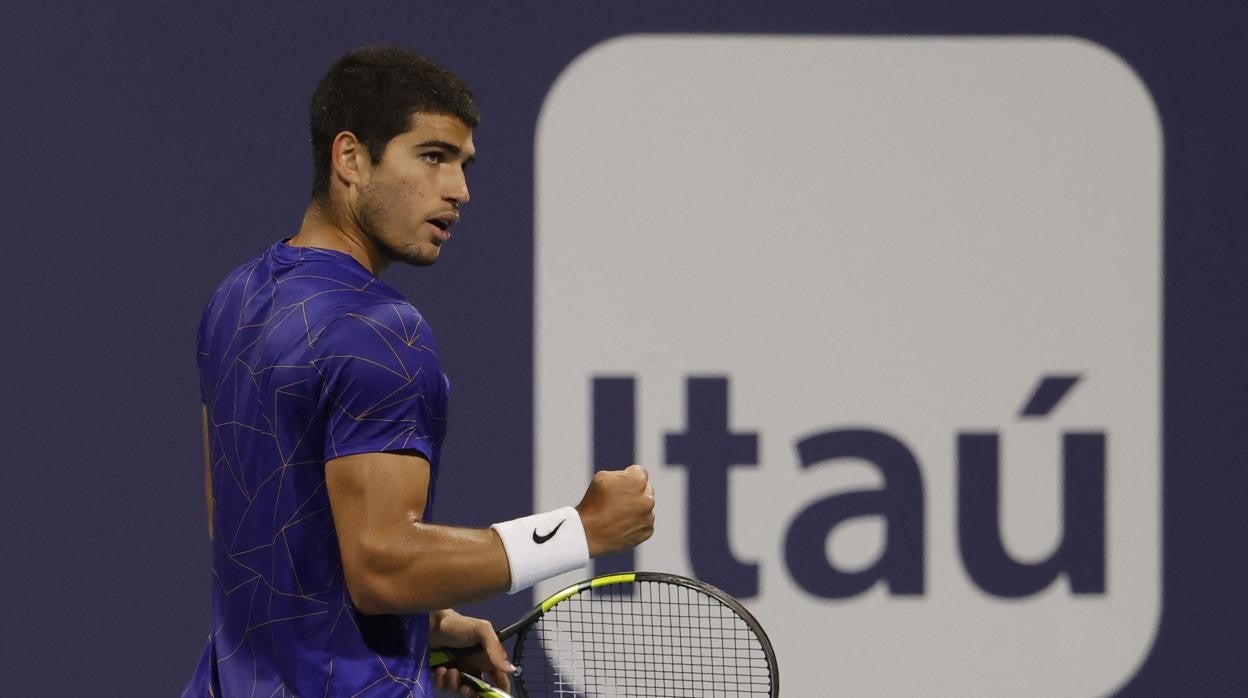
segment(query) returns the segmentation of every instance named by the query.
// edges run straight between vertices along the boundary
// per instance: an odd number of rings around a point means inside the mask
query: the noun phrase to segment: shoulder
[[[349,376],[352,382],[365,381],[378,385],[405,384],[415,381],[426,381],[443,374],[432,332],[422,316],[409,302],[387,302],[355,306],[337,315],[315,338],[309,349],[312,355],[309,363],[325,375],[340,378]]]
[[[361,342],[382,344],[395,348],[402,347],[415,350],[436,352],[432,331],[419,311],[407,301],[394,300],[387,302],[374,302],[343,307],[325,324],[324,328],[315,339],[314,344],[324,349],[332,349],[346,343],[355,345]]]
[[[440,442],[449,388],[430,330],[419,313],[409,303],[374,303],[355,308],[335,318],[316,339],[309,363],[321,377],[321,400],[330,407],[332,432],[335,440],[329,452],[340,454],[388,450],[395,443],[393,428],[402,427],[406,445],[413,434]]]
[[[229,272],[211,293],[200,316],[199,337],[202,352],[202,344],[210,340],[214,330],[230,315],[241,313],[248,296],[254,293],[253,287],[259,282],[255,278],[262,263],[263,253],[255,256]],[[226,321],[224,325],[229,329],[235,326],[239,323]]]
[[[309,347],[319,351],[318,344],[330,349],[344,342],[351,344],[374,334],[409,346],[431,333],[420,314],[399,292],[370,274],[344,254],[310,248],[288,248],[281,251],[291,259],[280,259],[286,266],[277,273],[273,307],[276,314],[289,313],[296,316],[307,335]]]
[[[216,307],[220,307],[227,300],[233,296],[238,296],[246,293],[251,282],[257,270],[261,265],[263,253],[253,257],[229,272],[213,291],[204,310],[209,311]]]

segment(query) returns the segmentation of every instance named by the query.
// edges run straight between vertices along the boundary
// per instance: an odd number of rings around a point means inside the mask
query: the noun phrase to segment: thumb
[[[477,634],[481,645],[490,664],[489,672],[492,677],[492,683],[505,691],[510,690],[510,674],[514,673],[516,669],[509,659],[505,649],[492,627],[487,623],[483,623],[478,629]]]

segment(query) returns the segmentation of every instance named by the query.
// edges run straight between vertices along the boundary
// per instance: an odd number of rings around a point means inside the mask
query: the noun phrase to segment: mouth
[[[450,239],[450,228],[458,221],[458,216],[454,214],[445,214],[427,220],[427,222],[435,228],[434,241],[440,243]]]

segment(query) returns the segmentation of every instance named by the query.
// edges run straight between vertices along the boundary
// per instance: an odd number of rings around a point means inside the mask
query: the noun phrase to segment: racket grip
[[[450,663],[455,660],[475,653],[484,651],[484,647],[479,644],[470,647],[454,648],[441,648],[429,651],[429,667],[436,668]]]
[[[512,698],[511,695],[497,688],[474,676],[465,673],[461,673],[460,680],[460,684],[473,688],[476,692],[476,696],[483,696],[489,698]]]

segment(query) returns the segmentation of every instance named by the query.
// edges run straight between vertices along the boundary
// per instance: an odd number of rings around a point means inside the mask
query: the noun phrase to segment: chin
[[[387,256],[393,261],[397,261],[412,266],[420,267],[429,266],[433,264],[437,261],[440,251],[438,247],[432,245],[430,250],[424,246],[412,249],[397,250],[393,248],[388,250],[389,254]]]
[[[410,266],[419,267],[431,266],[438,260],[436,255],[431,256],[426,254],[405,254],[394,257],[394,259]]]

